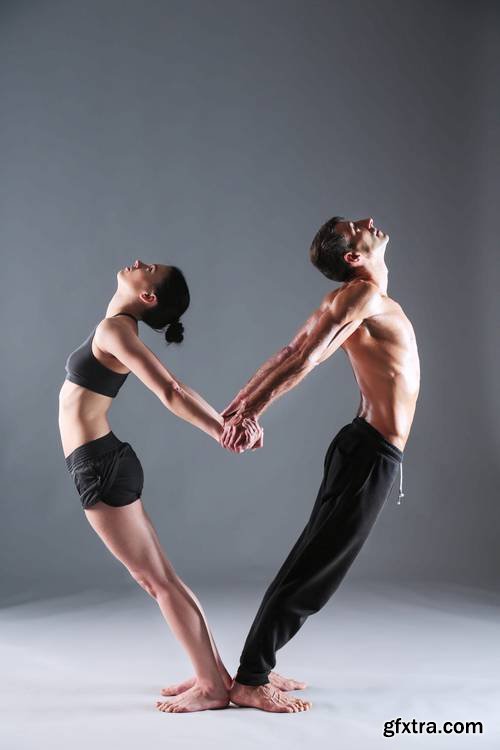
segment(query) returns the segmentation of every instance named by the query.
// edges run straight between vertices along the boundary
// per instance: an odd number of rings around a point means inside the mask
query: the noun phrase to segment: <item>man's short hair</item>
[[[355,275],[355,270],[345,261],[343,256],[349,249],[349,244],[345,236],[336,232],[335,229],[337,223],[346,220],[342,217],[338,216],[334,216],[321,226],[314,238],[310,247],[310,254],[311,262],[328,278],[335,281],[342,282],[350,281]]]

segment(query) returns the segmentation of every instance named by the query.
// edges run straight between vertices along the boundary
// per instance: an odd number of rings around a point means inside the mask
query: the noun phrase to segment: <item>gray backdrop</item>
[[[406,500],[398,508],[396,487],[351,574],[351,578],[422,579],[488,588],[498,584],[498,353],[498,291],[500,287],[495,199],[499,59],[498,3],[379,0],[375,2],[106,0],[25,2],[4,0],[0,5],[2,298],[2,519],[0,541],[3,603],[97,586],[136,585],[87,524],[64,462],[57,425],[57,401],[67,355],[104,315],[118,269],[136,258],[180,265],[193,293],[183,346],[165,348],[160,335],[141,325],[141,336],[170,369],[221,410],[262,361],[287,342],[330,285],[309,263],[307,250],[316,228],[335,212],[358,218],[370,215],[388,232],[389,293],[402,304],[416,329],[422,364],[421,394],[404,462]],[[345,355],[340,351],[264,414],[265,450],[236,457],[171,413],[132,375],[109,414],[113,431],[136,448],[146,472],[144,499],[169,556],[186,581],[268,582],[304,525],[320,484],[324,454],[332,437],[356,412],[359,397]]]

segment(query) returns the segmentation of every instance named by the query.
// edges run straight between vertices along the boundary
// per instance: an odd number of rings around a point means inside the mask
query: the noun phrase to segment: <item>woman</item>
[[[171,702],[157,701],[157,708],[162,711],[177,712],[195,711],[228,706],[232,680],[221,660],[201,606],[192,591],[180,580],[164,552],[152,523],[142,504],[143,471],[139,460],[129,443],[119,440],[110,429],[107,412],[129,372],[133,372],[160,400],[167,409],[205,432],[220,443],[224,420],[203,398],[173,375],[138,337],[138,320],[157,330],[163,330],[167,343],[183,341],[183,327],[179,319],[189,305],[189,291],[182,272],[174,266],[146,264],[137,259],[132,267],[121,269],[117,275],[117,288],[106,310],[106,316],[79,347],[69,355],[66,364],[67,375],[59,395],[59,426],[66,465],[74,480],[87,520],[114,556],[123,563],[134,579],[155,599],[174,634],[186,650],[195,670],[195,677],[161,691],[163,695],[178,696]],[[294,710],[280,698],[280,690],[294,690],[305,686],[272,672],[269,679],[272,687],[269,698],[278,710]],[[262,446],[262,430],[251,421],[245,420],[250,446]],[[293,698],[297,711],[300,702]]]
[[[174,634],[187,651],[197,677],[181,686],[161,691],[168,695],[181,693],[173,702],[157,702],[158,709],[175,712],[194,711],[228,706],[228,692],[232,681],[220,658],[200,604],[194,594],[180,579],[164,553],[152,523],[142,504],[143,471],[140,462],[130,444],[119,440],[110,429],[106,413],[130,371],[156,394],[165,407],[218,441],[222,433],[223,419],[204,399],[177,379],[138,337],[138,320],[157,330],[165,329],[166,342],[180,342],[183,338],[183,327],[179,319],[189,305],[189,291],[182,272],[177,267],[147,263],[136,260],[132,267],[126,267],[117,273],[117,289],[107,307],[106,314],[83,344],[69,355],[66,364],[67,375],[59,395],[59,427],[66,464],[75,482],[87,520],[114,556],[123,563],[135,580],[155,599]]]

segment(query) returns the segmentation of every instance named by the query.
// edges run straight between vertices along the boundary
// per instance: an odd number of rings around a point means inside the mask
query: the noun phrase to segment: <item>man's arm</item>
[[[277,398],[295,386],[318,364],[330,357],[359,326],[365,318],[377,312],[381,293],[373,283],[362,280],[355,280],[339,291],[332,300],[330,294],[325,297],[322,304],[309,318],[294,339],[297,343],[292,349],[291,353],[275,368],[267,371],[266,375],[252,391],[247,393],[240,410],[240,420],[243,415],[257,417]]]
[[[261,366],[221,413],[224,418],[229,418],[237,412],[243,400],[250,394],[252,390],[258,387],[267,376],[270,371],[274,369],[287,359],[292,354],[293,350],[291,345],[287,345],[281,349],[268,359]]]
[[[236,413],[241,407],[243,402],[251,392],[257,389],[267,377],[274,370],[297,352],[307,336],[307,332],[313,325],[316,313],[315,311],[308,319],[302,327],[297,332],[290,342],[263,363],[242,389],[236,395],[230,403],[221,413],[223,417],[227,418]]]
[[[264,362],[246,384],[236,395],[230,403],[220,414],[227,419],[243,408],[245,399],[261,385],[271,372],[291,358],[296,355],[316,321],[318,311],[315,311],[299,329],[289,343]]]

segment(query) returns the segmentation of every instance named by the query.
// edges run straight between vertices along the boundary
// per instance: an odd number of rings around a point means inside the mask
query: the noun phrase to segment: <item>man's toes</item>
[[[287,712],[294,712],[295,710],[292,702],[288,700],[287,700],[284,696],[280,695],[276,697],[275,702],[281,709]]]
[[[277,712],[286,712],[288,713],[293,711],[293,709],[289,705],[281,703],[282,702],[273,702],[273,704],[272,705],[276,708],[272,709]]]

